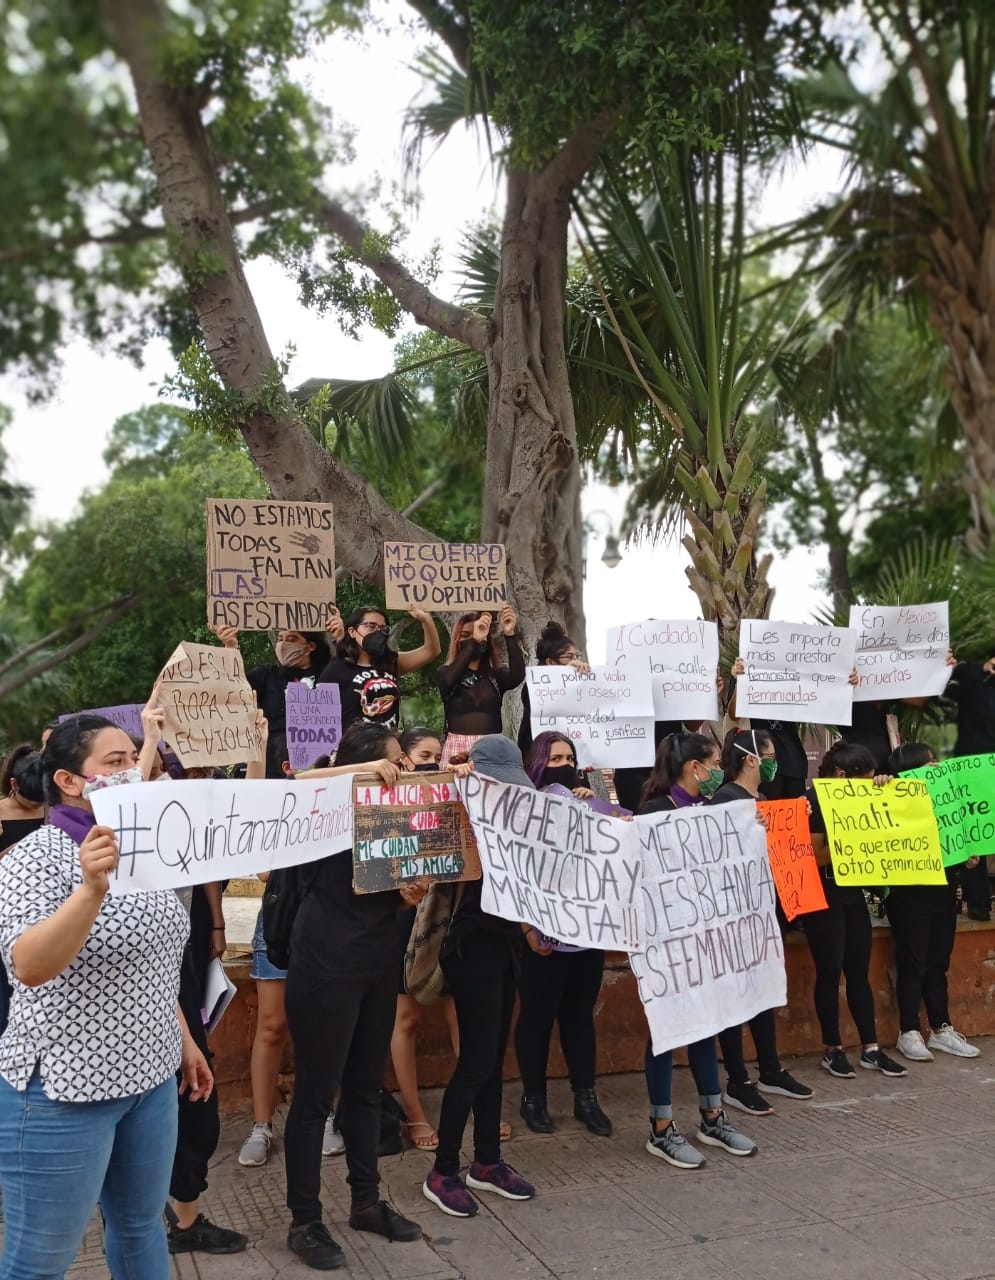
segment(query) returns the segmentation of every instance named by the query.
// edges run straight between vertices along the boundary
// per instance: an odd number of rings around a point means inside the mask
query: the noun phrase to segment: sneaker
[[[380,1235],[393,1242],[410,1242],[422,1238],[422,1229],[418,1224],[399,1213],[388,1201],[379,1200],[370,1205],[360,1208],[353,1207],[350,1212],[349,1225],[352,1229]]]
[[[475,1161],[471,1164],[466,1177],[466,1185],[475,1190],[493,1192],[505,1198],[516,1201],[522,1201],[534,1198],[537,1190],[508,1164],[503,1161],[489,1165],[482,1164]]]
[[[755,1115],[773,1115],[774,1109],[763,1097],[751,1082],[739,1083],[728,1080],[723,1095],[723,1100],[726,1105]]]
[[[879,1070],[884,1076],[897,1078],[907,1076],[907,1069],[889,1057],[879,1048],[868,1051],[862,1051],[859,1062],[861,1067],[870,1070]]]
[[[322,1221],[318,1221],[291,1227],[288,1233],[287,1244],[290,1251],[297,1255],[308,1267],[319,1270],[331,1270],[345,1267],[347,1259],[344,1251],[333,1239]]]
[[[826,1051],[820,1063],[821,1067],[832,1075],[838,1078],[850,1079],[855,1078],[855,1072],[850,1062],[842,1048],[837,1048]]]
[[[322,1156],[329,1157],[343,1155],[345,1151],[345,1142],[342,1134],[336,1131],[334,1127],[335,1118],[334,1113],[329,1115],[325,1123],[322,1147]]]
[[[167,1238],[169,1254],[176,1254],[197,1251],[219,1255],[240,1253],[248,1247],[248,1237],[235,1231],[218,1226],[210,1222],[203,1214],[199,1214],[193,1223],[187,1228],[181,1228],[176,1224],[171,1222],[167,1228]]]
[[[665,1130],[657,1132],[651,1123],[650,1136],[646,1144],[646,1149],[650,1154],[666,1161],[677,1168],[688,1169],[696,1169],[705,1165],[706,1159],[682,1134],[672,1120]]]
[[[708,1145],[720,1147],[733,1156],[748,1157],[755,1155],[758,1149],[757,1144],[737,1130],[728,1120],[723,1110],[713,1120],[709,1120],[702,1113],[698,1133],[698,1140]]]
[[[432,1168],[423,1184],[423,1195],[445,1213],[451,1216],[466,1218],[474,1216],[479,1212],[479,1206],[459,1175],[442,1175]]]
[[[813,1096],[814,1090],[810,1087],[798,1081],[786,1070],[782,1068],[776,1073],[767,1076],[761,1075],[758,1081],[757,1087],[763,1094],[775,1094],[799,1100],[808,1100]]]
[[[936,1049],[960,1057],[971,1058],[980,1056],[980,1050],[948,1024],[944,1024],[939,1031],[931,1030],[927,1045],[927,1049]]]
[[[901,1033],[896,1043],[896,1050],[908,1059],[914,1061],[933,1061],[933,1055],[927,1047],[920,1032],[914,1030]]]
[[[242,1146],[239,1153],[238,1162],[242,1167],[260,1167],[267,1163],[273,1136],[271,1123],[256,1122],[253,1126]]]

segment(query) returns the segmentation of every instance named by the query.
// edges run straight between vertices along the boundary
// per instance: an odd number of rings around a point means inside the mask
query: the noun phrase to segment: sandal
[[[433,1151],[437,1149],[439,1144],[438,1136],[430,1124],[426,1122],[407,1122],[405,1127],[409,1141],[417,1149],[425,1151]],[[418,1135],[414,1134],[413,1130],[421,1130],[426,1131]]]
[[[502,1142],[510,1140],[512,1137],[512,1130],[510,1124],[504,1121],[502,1121],[500,1125],[499,1134],[500,1139]]]

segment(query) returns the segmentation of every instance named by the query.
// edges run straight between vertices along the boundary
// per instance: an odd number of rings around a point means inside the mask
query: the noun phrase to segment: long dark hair
[[[320,672],[331,660],[331,649],[327,634],[322,632],[301,632],[302,637],[308,642],[314,644],[315,648],[309,655],[310,668],[311,672]]]
[[[726,781],[734,781],[742,772],[748,755],[754,755],[758,757],[764,748],[773,744],[773,739],[768,731],[761,729],[751,729],[745,730],[731,729],[724,740],[721,758],[721,766],[725,773]]]
[[[535,737],[524,758],[524,769],[537,788],[542,787],[541,779],[547,768],[552,748],[557,742],[562,742],[570,748],[575,769],[577,764],[576,750],[572,742],[562,734],[554,731],[544,731]]]
[[[934,751],[927,743],[912,742],[899,745],[890,755],[887,764],[888,773],[894,776],[936,762],[936,757]]]
[[[80,776],[95,737],[105,728],[118,728],[110,719],[87,713],[70,716],[53,730],[43,750],[34,758],[28,760],[19,776],[19,784],[27,795],[42,797],[37,801],[51,805],[59,803],[62,794],[54,782],[54,774],[61,769]]]
[[[692,761],[703,763],[717,752],[717,745],[712,740],[702,734],[681,732],[668,735],[662,739],[657,749],[653,767],[641,790],[638,803],[640,807],[656,796],[662,794],[669,794],[673,785],[677,782],[685,765]]]
[[[38,753],[36,748],[30,743],[21,743],[13,748],[6,757],[0,770],[0,795],[6,796],[10,794],[10,786],[12,779],[17,783],[19,792],[21,790],[20,775],[26,767],[27,757]]]
[[[819,778],[831,778],[842,772],[844,777],[856,777],[876,771],[874,757],[868,748],[862,744],[847,742],[841,739],[828,750],[820,764],[818,774]]]
[[[343,639],[337,643],[337,657],[359,664],[360,644],[349,633],[351,629],[357,629],[368,614],[374,613],[380,616],[389,626],[389,619],[385,609],[378,605],[368,604],[354,609],[344,621],[344,632]],[[398,654],[389,647],[381,665],[392,673],[396,673]]]
[[[459,654],[462,641],[462,630],[464,626],[471,627],[480,618],[482,613],[489,612],[496,617],[492,610],[476,610],[463,613],[453,625],[445,666],[451,665]],[[500,659],[492,623],[492,630],[488,636],[486,653],[480,659],[481,669],[497,670],[500,665]]]
[[[388,742],[392,739],[398,740],[395,731],[384,726],[359,720],[354,722],[344,733],[338,747],[335,757],[335,766],[372,762],[385,757]]]

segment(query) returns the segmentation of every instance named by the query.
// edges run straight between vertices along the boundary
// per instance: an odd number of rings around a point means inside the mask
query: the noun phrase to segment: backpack
[[[405,991],[421,1004],[431,1004],[445,994],[445,978],[439,961],[453,919],[462,900],[464,886],[443,883],[430,886],[425,896],[417,906],[413,925],[403,961],[403,977]]]
[[[275,869],[271,872],[265,886],[262,903],[263,933],[267,956],[270,962],[278,968],[286,970],[289,966],[292,929],[301,903],[314,882],[316,874],[312,865],[296,867],[283,867]]]

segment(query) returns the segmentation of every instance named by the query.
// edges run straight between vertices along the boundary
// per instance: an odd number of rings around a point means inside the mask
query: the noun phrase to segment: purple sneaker
[[[486,1165],[475,1162],[470,1166],[465,1183],[474,1190],[494,1192],[510,1200],[523,1201],[536,1197],[536,1189],[508,1164],[502,1161],[495,1164]]]
[[[432,1168],[423,1184],[423,1195],[449,1216],[466,1218],[474,1216],[478,1213],[479,1206],[473,1196],[468,1192],[464,1183],[458,1174],[444,1176]]]

